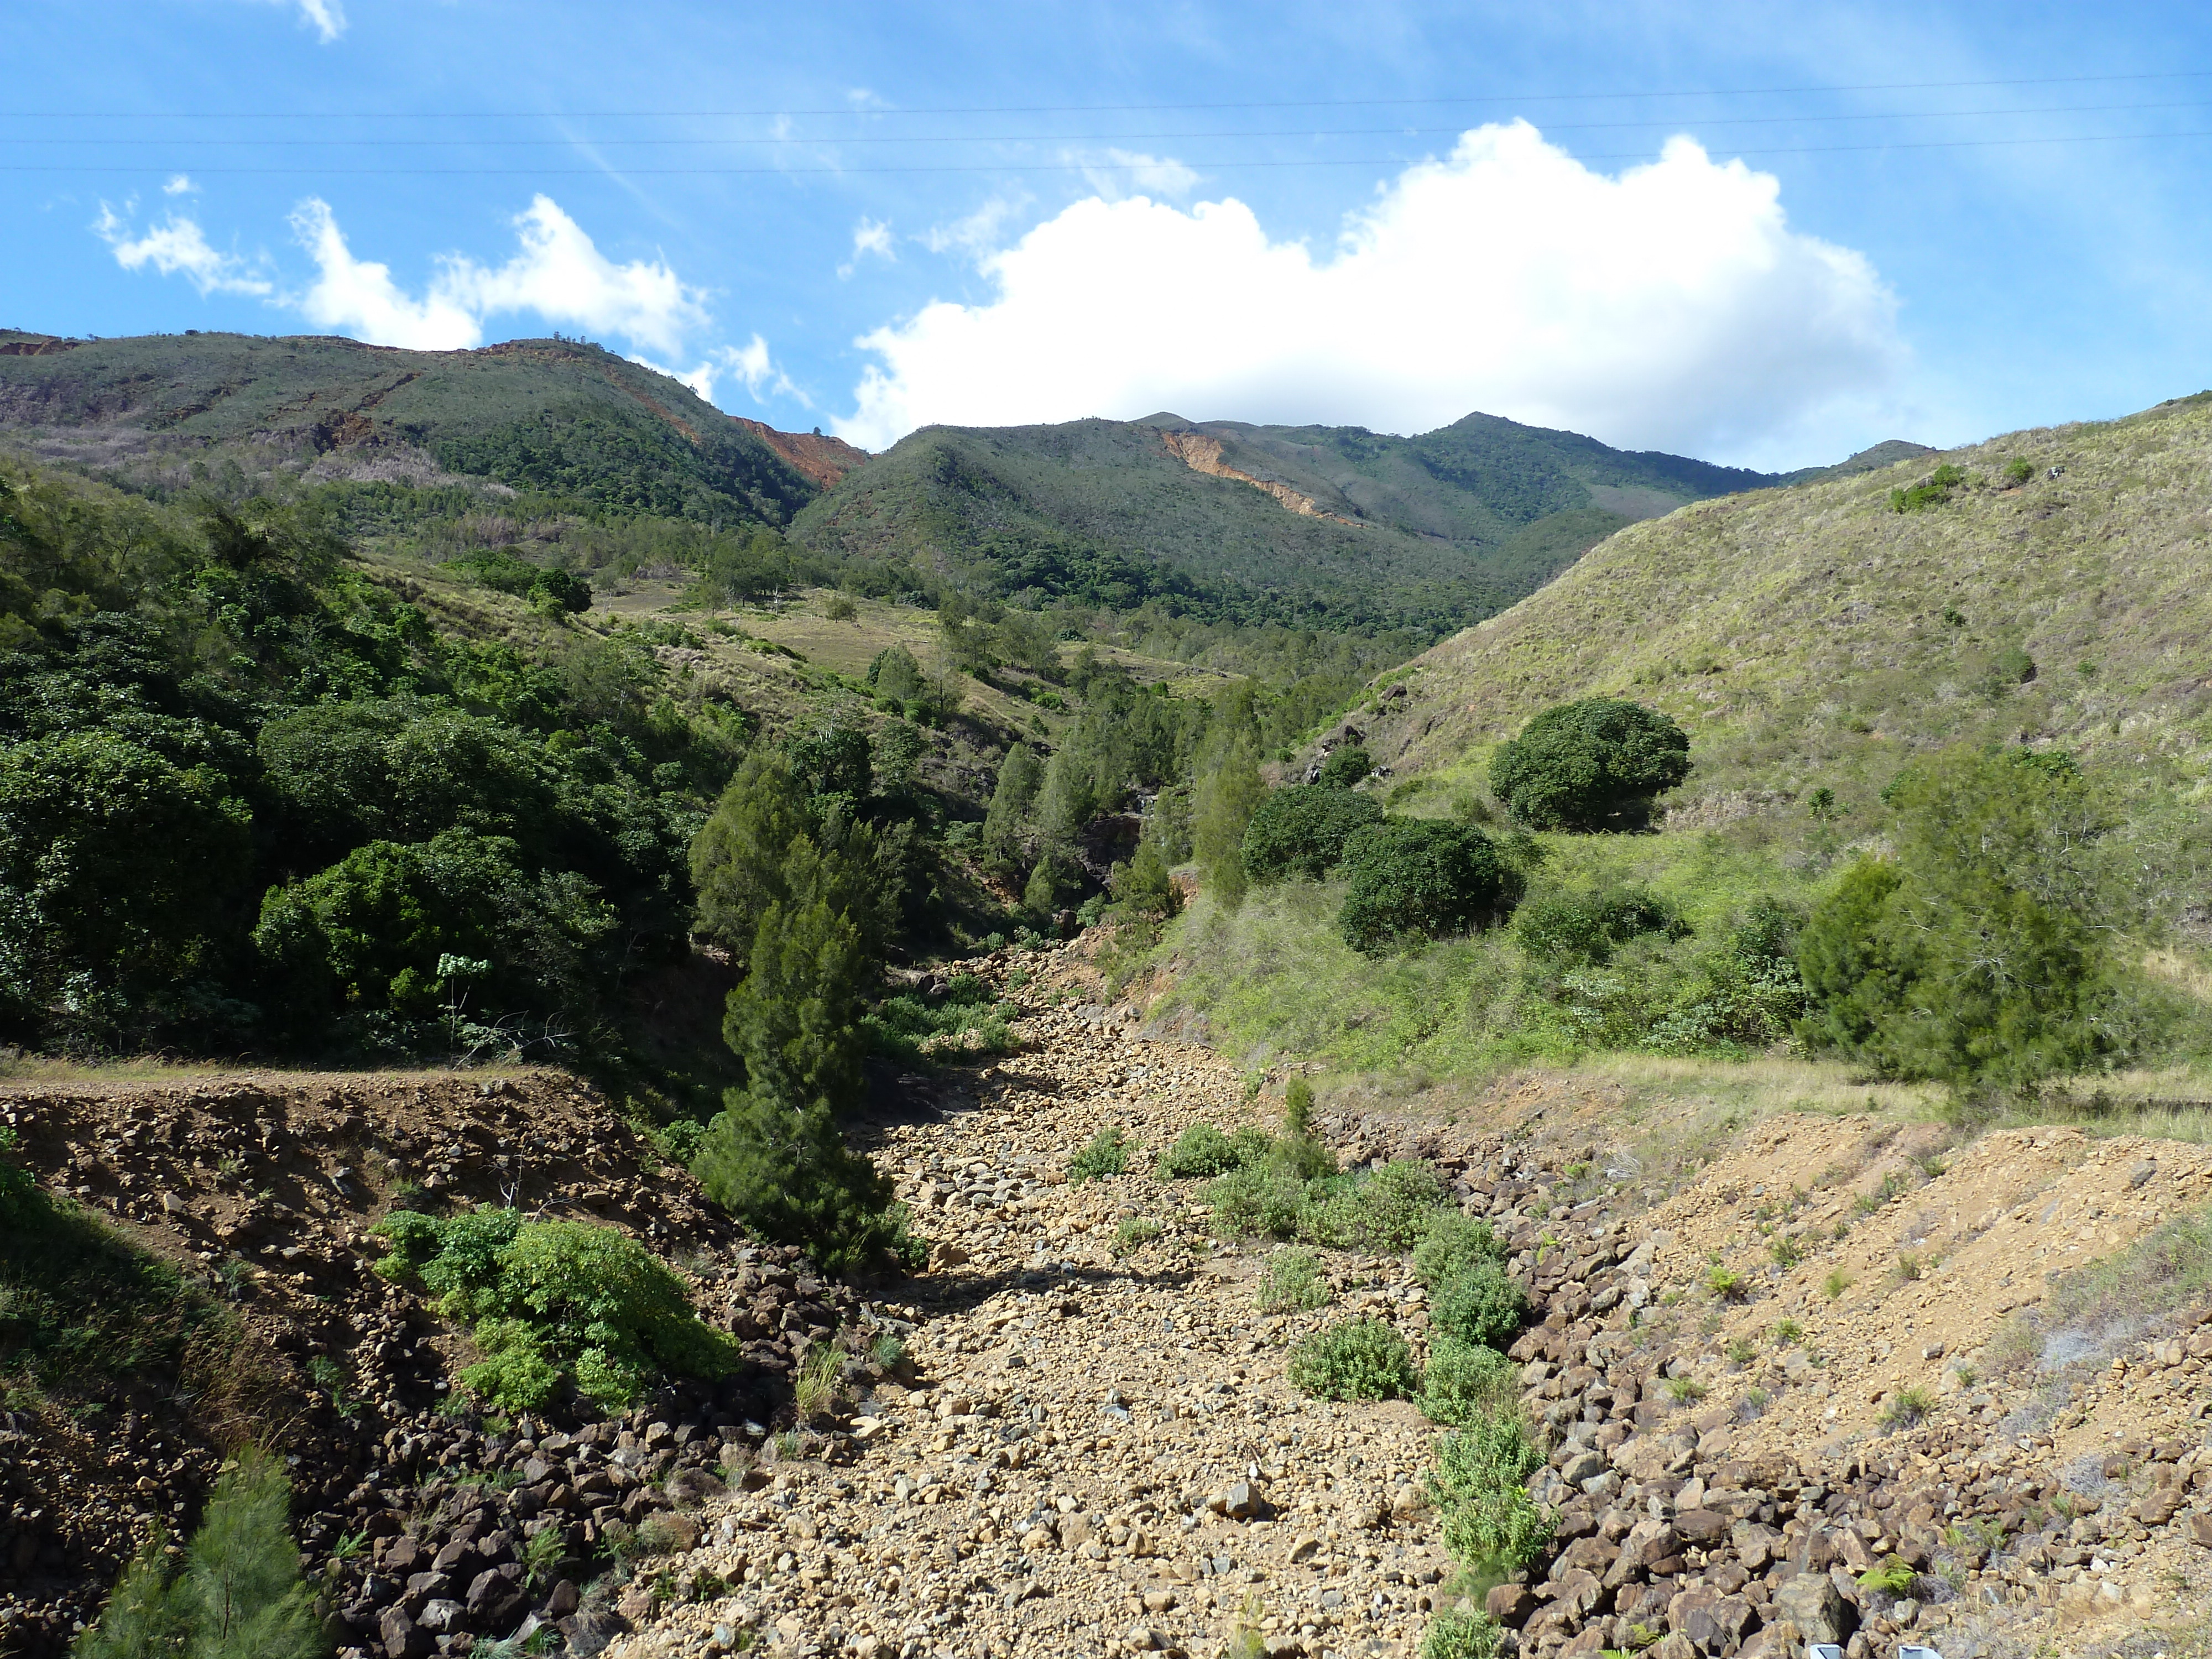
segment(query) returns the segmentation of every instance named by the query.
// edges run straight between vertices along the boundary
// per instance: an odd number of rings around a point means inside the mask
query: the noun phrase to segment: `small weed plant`
[[[1133,1254],[1144,1246],[1158,1239],[1163,1234],[1162,1224],[1149,1217],[1124,1217],[1117,1224],[1111,1246],[1115,1256],[1125,1257]]]
[[[1333,1296],[1316,1252],[1303,1247],[1290,1247],[1278,1250],[1268,1258],[1259,1278],[1257,1302],[1263,1314],[1314,1310],[1328,1304]]]

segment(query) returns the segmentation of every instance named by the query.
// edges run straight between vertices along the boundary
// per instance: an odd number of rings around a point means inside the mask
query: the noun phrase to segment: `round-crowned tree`
[[[1490,838],[1473,828],[1437,821],[1389,819],[1360,830],[1347,842],[1342,864],[1351,880],[1338,920],[1346,940],[1362,953],[1380,954],[1408,941],[1455,932],[1484,922],[1504,907],[1509,874]]]
[[[1635,702],[1594,697],[1547,709],[1530,720],[1519,737],[1502,745],[1491,766],[1491,788],[1518,822],[1531,828],[1589,831],[1640,827],[1648,818],[1652,798],[1681,783],[1690,770],[1688,736],[1668,715]]]
[[[1351,836],[1382,818],[1382,806],[1370,796],[1321,784],[1280,788],[1265,798],[1253,813],[1243,841],[1242,855],[1246,872],[1254,882],[1265,883],[1298,875],[1321,880],[1340,860]]]

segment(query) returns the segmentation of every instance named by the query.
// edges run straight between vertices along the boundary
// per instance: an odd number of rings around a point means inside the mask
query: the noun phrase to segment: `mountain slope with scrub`
[[[1099,420],[1007,428],[933,427],[914,433],[808,507],[793,533],[817,553],[860,560],[916,560],[970,574],[990,591],[1128,606],[1151,599],[1224,618],[1435,632],[1511,603],[1618,527],[1695,499],[1774,484],[1774,477],[1655,453],[1625,453],[1579,434],[1535,428],[1481,413],[1412,439],[1351,428],[1256,426],[1159,414],[1135,422]]]

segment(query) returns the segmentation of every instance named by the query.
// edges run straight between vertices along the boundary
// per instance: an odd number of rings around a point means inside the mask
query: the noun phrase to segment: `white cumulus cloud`
[[[251,263],[211,246],[197,221],[174,213],[140,235],[105,202],[93,228],[110,246],[118,264],[125,270],[137,270],[149,267],[161,276],[183,276],[204,296],[217,293],[267,296],[275,288]]]
[[[1251,209],[1232,198],[1182,209],[1145,197],[1079,201],[981,263],[998,293],[988,304],[932,303],[858,343],[873,355],[840,434],[877,450],[923,423],[1012,423],[1176,410],[1192,417],[1354,423],[1400,433],[1432,428],[1476,410],[1590,433],[1615,444],[1706,453],[1742,446],[1881,395],[1904,363],[1893,295],[1864,256],[1792,229],[1780,204],[1778,180],[1675,137],[1656,161],[1610,176],[1592,170],[1520,122],[1468,131],[1447,158],[1410,167],[1347,219],[1332,251],[1271,239]]]
[[[197,193],[199,187],[187,174],[180,173],[172,176],[162,186],[163,194],[169,196],[174,196]]]
[[[549,321],[620,336],[658,352],[678,351],[687,334],[708,320],[703,296],[660,260],[615,264],[599,252],[589,235],[552,200],[541,193],[515,221],[520,248],[504,264],[488,267],[462,255],[445,255],[421,296],[410,295],[394,280],[388,265],[356,258],[326,202],[310,198],[293,214],[293,228],[319,267],[316,283],[287,301],[319,325],[380,343],[434,349],[465,349],[482,343],[485,319],[503,313],[533,313]]]

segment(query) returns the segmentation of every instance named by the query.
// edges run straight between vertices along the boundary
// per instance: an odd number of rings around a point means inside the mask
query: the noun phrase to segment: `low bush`
[[[1449,1607],[1437,1613],[1423,1637],[1419,1652],[1421,1659],[1493,1659],[1500,1646],[1501,1629],[1486,1612],[1477,1610],[1463,1612]]]
[[[1618,946],[1639,935],[1658,934],[1671,939],[1688,937],[1692,931],[1669,902],[1644,887],[1615,884],[1584,893],[1555,890],[1534,895],[1516,911],[1513,929],[1515,939],[1529,956],[1559,965],[1604,965]]]
[[[1274,1251],[1264,1265],[1258,1282],[1257,1305],[1263,1314],[1312,1310],[1328,1304],[1333,1294],[1322,1273],[1319,1256],[1310,1249],[1292,1247]]]
[[[1431,1319],[1432,1328],[1464,1343],[1501,1350],[1510,1346],[1526,1321],[1528,1308],[1526,1293],[1498,1261],[1484,1257],[1469,1261],[1442,1283],[1432,1297]]]
[[[1334,1400],[1379,1400],[1407,1396],[1419,1389],[1420,1376],[1407,1343],[1389,1324],[1374,1318],[1344,1322],[1306,1336],[1292,1346],[1286,1360],[1286,1375],[1291,1384],[1310,1395]]]
[[[1518,1413],[1503,1412],[1478,1417],[1465,1427],[1438,1437],[1438,1465],[1427,1479],[1428,1494],[1441,1513],[1445,1547],[1463,1566],[1507,1574],[1526,1568],[1541,1555],[1555,1533],[1553,1520],[1529,1495],[1523,1483],[1544,1461]]]
[[[1487,1222],[1446,1208],[1431,1216],[1425,1234],[1413,1251],[1413,1265],[1418,1280],[1431,1293],[1478,1261],[1501,1262],[1508,1252]]]
[[[977,995],[963,996],[952,990],[935,1006],[910,994],[885,1000],[860,1017],[859,1024],[872,1052],[899,1065],[910,1067],[959,1055],[1011,1054],[1018,1047],[1009,1025],[1018,1011],[1012,1002],[993,1004],[979,989]]]
[[[1429,1420],[1449,1426],[1463,1426],[1513,1407],[1518,1397],[1517,1367],[1498,1350],[1463,1341],[1441,1332],[1432,1340],[1418,1404]]]
[[[691,1169],[705,1190],[759,1237],[803,1246],[820,1266],[836,1273],[892,1264],[917,1268],[926,1258],[926,1249],[908,1230],[906,1211],[892,1200],[890,1184],[867,1158],[848,1147],[825,1100],[795,1109],[765,1091],[727,1091],[723,1110],[709,1123]]]
[[[392,1212],[374,1231],[392,1246],[377,1271],[396,1280],[418,1282],[448,1318],[471,1322],[484,1359],[460,1372],[462,1385],[504,1411],[531,1410],[544,1404],[564,1381],[604,1405],[629,1405],[661,1373],[713,1378],[727,1374],[736,1364],[735,1343],[698,1320],[683,1283],[639,1243],[611,1227],[577,1223],[526,1221],[515,1210],[485,1209],[441,1219],[409,1211]]]
[[[1124,1131],[1114,1126],[1100,1131],[1070,1159],[1066,1172],[1068,1182],[1074,1185],[1127,1172],[1133,1143]]]
[[[1212,1125],[1196,1123],[1185,1131],[1161,1156],[1158,1170],[1164,1180],[1214,1179],[1244,1166],[1245,1154],[1231,1137]]]
[[[1389,1161],[1358,1184],[1356,1196],[1360,1212],[1358,1231],[1362,1242],[1371,1248],[1400,1253],[1413,1248],[1425,1238],[1443,1202],[1442,1185],[1433,1165],[1423,1158]]]
[[[1886,1401],[1877,1420],[1885,1431],[1894,1431],[1916,1426],[1935,1411],[1936,1401],[1934,1395],[1925,1388],[1911,1387],[1899,1390]]]

